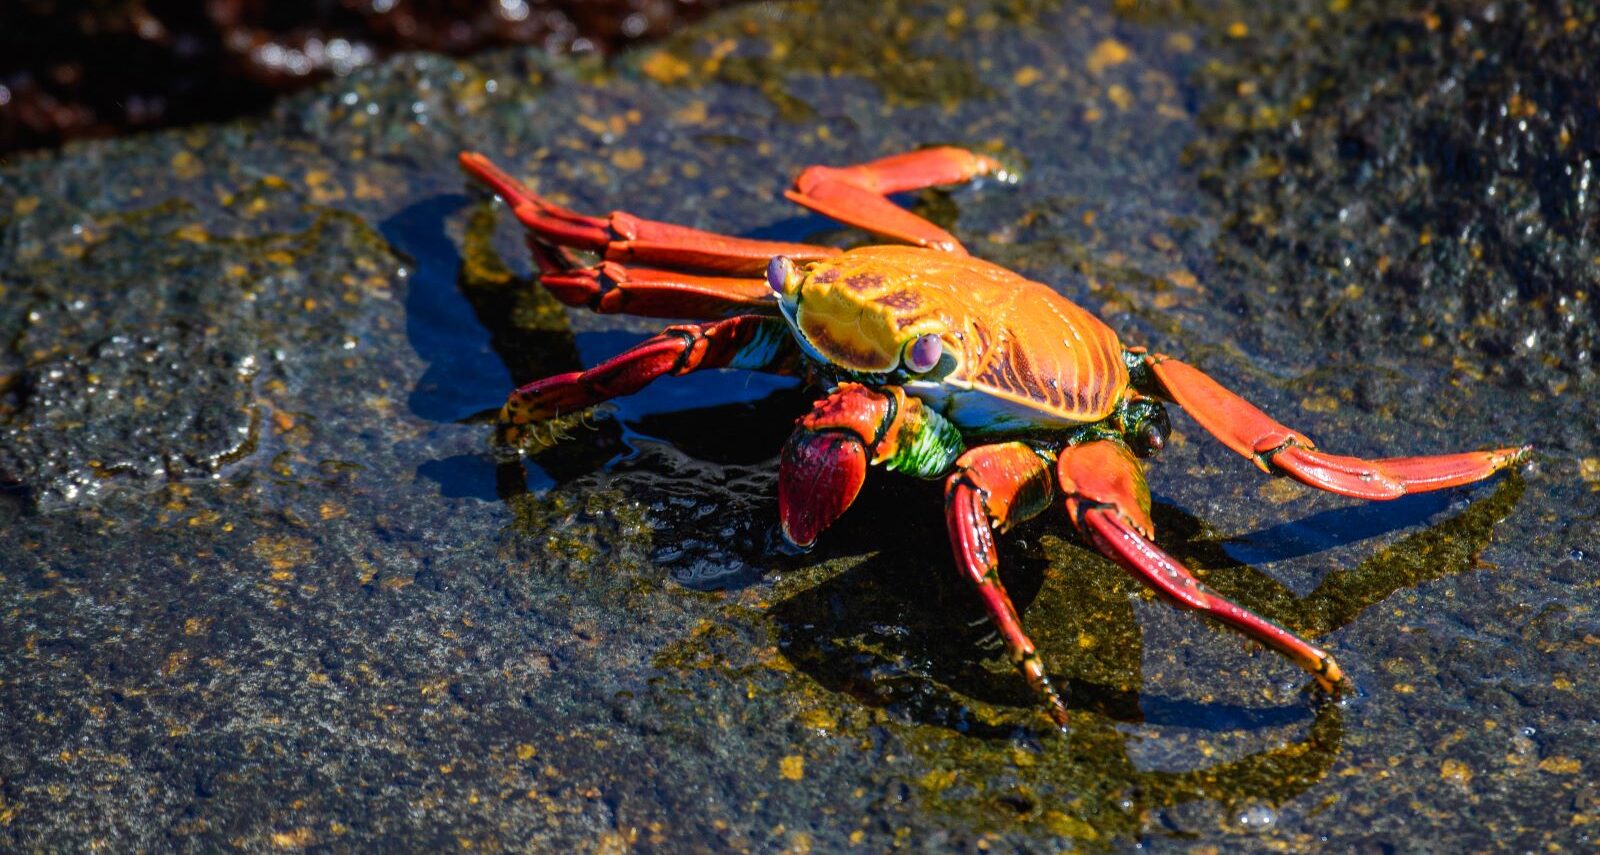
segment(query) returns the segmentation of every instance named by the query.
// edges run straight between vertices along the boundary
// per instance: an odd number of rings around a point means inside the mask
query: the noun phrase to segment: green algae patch
[[[1300,722],[1301,732],[1242,756],[1229,756],[1200,744],[1190,746],[1195,752],[1222,755],[1194,769],[1177,771],[1139,768],[1128,750],[1142,738],[1114,722],[1091,715],[1074,715],[1070,733],[1031,744],[977,739],[928,729],[907,737],[908,749],[949,771],[929,773],[915,782],[930,806],[984,834],[1013,835],[1022,827],[1072,845],[1097,849],[1114,847],[1118,841],[1172,833],[1162,829],[1162,815],[1191,804],[1221,807],[1216,830],[1225,830],[1242,809],[1276,808],[1302,795],[1328,775],[1340,750],[1343,726],[1337,705],[1324,704],[1309,723]],[[1170,732],[1161,738],[1186,739]]]

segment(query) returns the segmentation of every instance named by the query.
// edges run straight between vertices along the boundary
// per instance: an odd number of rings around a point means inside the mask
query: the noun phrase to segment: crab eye
[[[1170,425],[1164,408],[1157,408],[1152,410],[1149,416],[1138,429],[1131,438],[1133,450],[1138,457],[1145,458],[1156,456],[1165,447],[1170,431]]]
[[[766,280],[770,288],[779,296],[784,295],[787,283],[795,268],[794,262],[785,256],[775,256],[770,260],[766,273]]]
[[[911,371],[917,373],[924,373],[934,368],[940,360],[942,353],[942,342],[938,334],[929,334],[921,335],[909,345],[905,353],[904,364]]]
[[[1165,432],[1153,423],[1146,426],[1137,438],[1137,451],[1141,457],[1148,457],[1156,455],[1164,448],[1166,440]]]

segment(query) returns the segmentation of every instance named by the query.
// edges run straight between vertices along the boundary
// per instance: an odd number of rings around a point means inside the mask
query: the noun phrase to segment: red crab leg
[[[811,166],[803,171],[786,195],[790,200],[836,220],[907,243],[965,255],[966,251],[950,233],[898,206],[885,197],[892,194],[941,185],[956,184],[1001,170],[998,161],[954,146],[918,150],[848,167]]]
[[[794,546],[807,547],[852,504],[863,484],[869,463],[881,463],[890,469],[925,478],[943,476],[961,449],[959,433],[941,416],[925,408],[919,400],[908,396],[898,387],[873,388],[847,382],[816,403],[812,411],[800,419],[781,455],[779,481],[780,518],[784,535]]]
[[[1524,458],[1532,448],[1527,446],[1442,455],[1369,460],[1321,453],[1307,437],[1277,422],[1200,371],[1172,357],[1154,354],[1144,357],[1169,396],[1217,439],[1267,472],[1277,469],[1310,486],[1360,499],[1383,500],[1480,481]]]
[[[691,228],[643,219],[619,210],[603,218],[575,213],[545,200],[477,152],[462,152],[458,158],[463,169],[504,199],[534,239],[548,244],[600,252],[608,261],[645,263],[731,273],[762,274],[771,258],[781,254],[802,262],[836,256],[838,249],[813,245],[736,238]]]
[[[1007,648],[1011,659],[1041,699],[1052,720],[1064,730],[1068,726],[1066,706],[1050,682],[1035,647],[1022,628],[1020,618],[1001,581],[993,532],[996,528],[1002,532],[1048,508],[1053,495],[1049,460],[1019,441],[974,448],[960,458],[946,485],[946,511],[949,534],[957,563],[965,576],[975,584]]]
[[[1148,488],[1136,458],[1119,441],[1101,440],[1069,447],[1059,454],[1057,473],[1071,519],[1088,542],[1180,608],[1198,610],[1264,644],[1308,671],[1325,691],[1337,694],[1344,675],[1331,655],[1292,632],[1228,600],[1205,586],[1177,561],[1154,544]]]
[[[501,411],[504,438],[515,443],[523,434],[522,426],[576,411],[616,397],[632,394],[659,377],[706,369],[730,367],[784,372],[797,350],[782,319],[746,314],[713,323],[672,326],[654,337],[590,369],[558,375],[535,381],[512,392]]]
[[[665,270],[631,267],[607,261],[593,267],[570,269],[552,269],[542,273],[539,280],[560,302],[606,314],[623,313],[637,316],[663,318],[707,319],[742,314],[777,314],[777,302],[765,280],[698,275]],[[541,269],[545,268],[547,261],[540,258]]]

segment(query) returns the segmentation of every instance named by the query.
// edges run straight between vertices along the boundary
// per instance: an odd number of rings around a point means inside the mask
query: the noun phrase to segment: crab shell
[[[801,268],[789,267],[779,295],[783,311],[808,355],[851,379],[897,379],[909,393],[938,408],[963,431],[997,433],[1096,422],[1110,416],[1130,386],[1120,339],[1105,323],[1047,287],[986,261],[918,247],[868,246]],[[918,338],[931,334],[939,337],[944,353],[931,370],[919,374],[906,366],[903,356]]]

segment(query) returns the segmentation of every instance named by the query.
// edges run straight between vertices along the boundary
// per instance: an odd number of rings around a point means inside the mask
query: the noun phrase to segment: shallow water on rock
[[[467,61],[408,56],[281,106],[270,119],[84,146],[4,166],[0,188],[0,849],[334,848],[973,849],[1592,847],[1599,817],[1600,657],[1600,439],[1590,358],[1600,223],[1583,165],[1595,158],[1595,105],[1572,100],[1593,78],[1594,12],[1562,7],[1540,18],[1496,5],[1293,4],[1273,10],[1017,2],[764,5],[735,10],[608,68],[509,52]],[[1375,456],[1534,442],[1530,464],[1488,484],[1367,506],[1264,477],[1175,412],[1175,441],[1150,467],[1158,540],[1220,592],[1329,646],[1356,686],[1341,703],[1319,701],[1289,662],[1156,601],[1048,513],[1002,539],[1005,580],[1073,710],[1070,735],[1051,732],[951,566],[937,485],[881,474],[809,555],[776,548],[775,453],[813,394],[790,381],[727,371],[668,381],[567,424],[552,446],[519,461],[490,447],[493,412],[512,385],[605,359],[660,324],[570,311],[536,288],[512,218],[463,182],[453,155],[472,146],[576,210],[632,212],[739,235],[849,243],[863,239],[781,202],[784,181],[807,163],[843,163],[945,141],[992,151],[1023,166],[1024,178],[908,197],[983,256],[1053,285],[1136,343],[1182,355],[1331,450]]]

